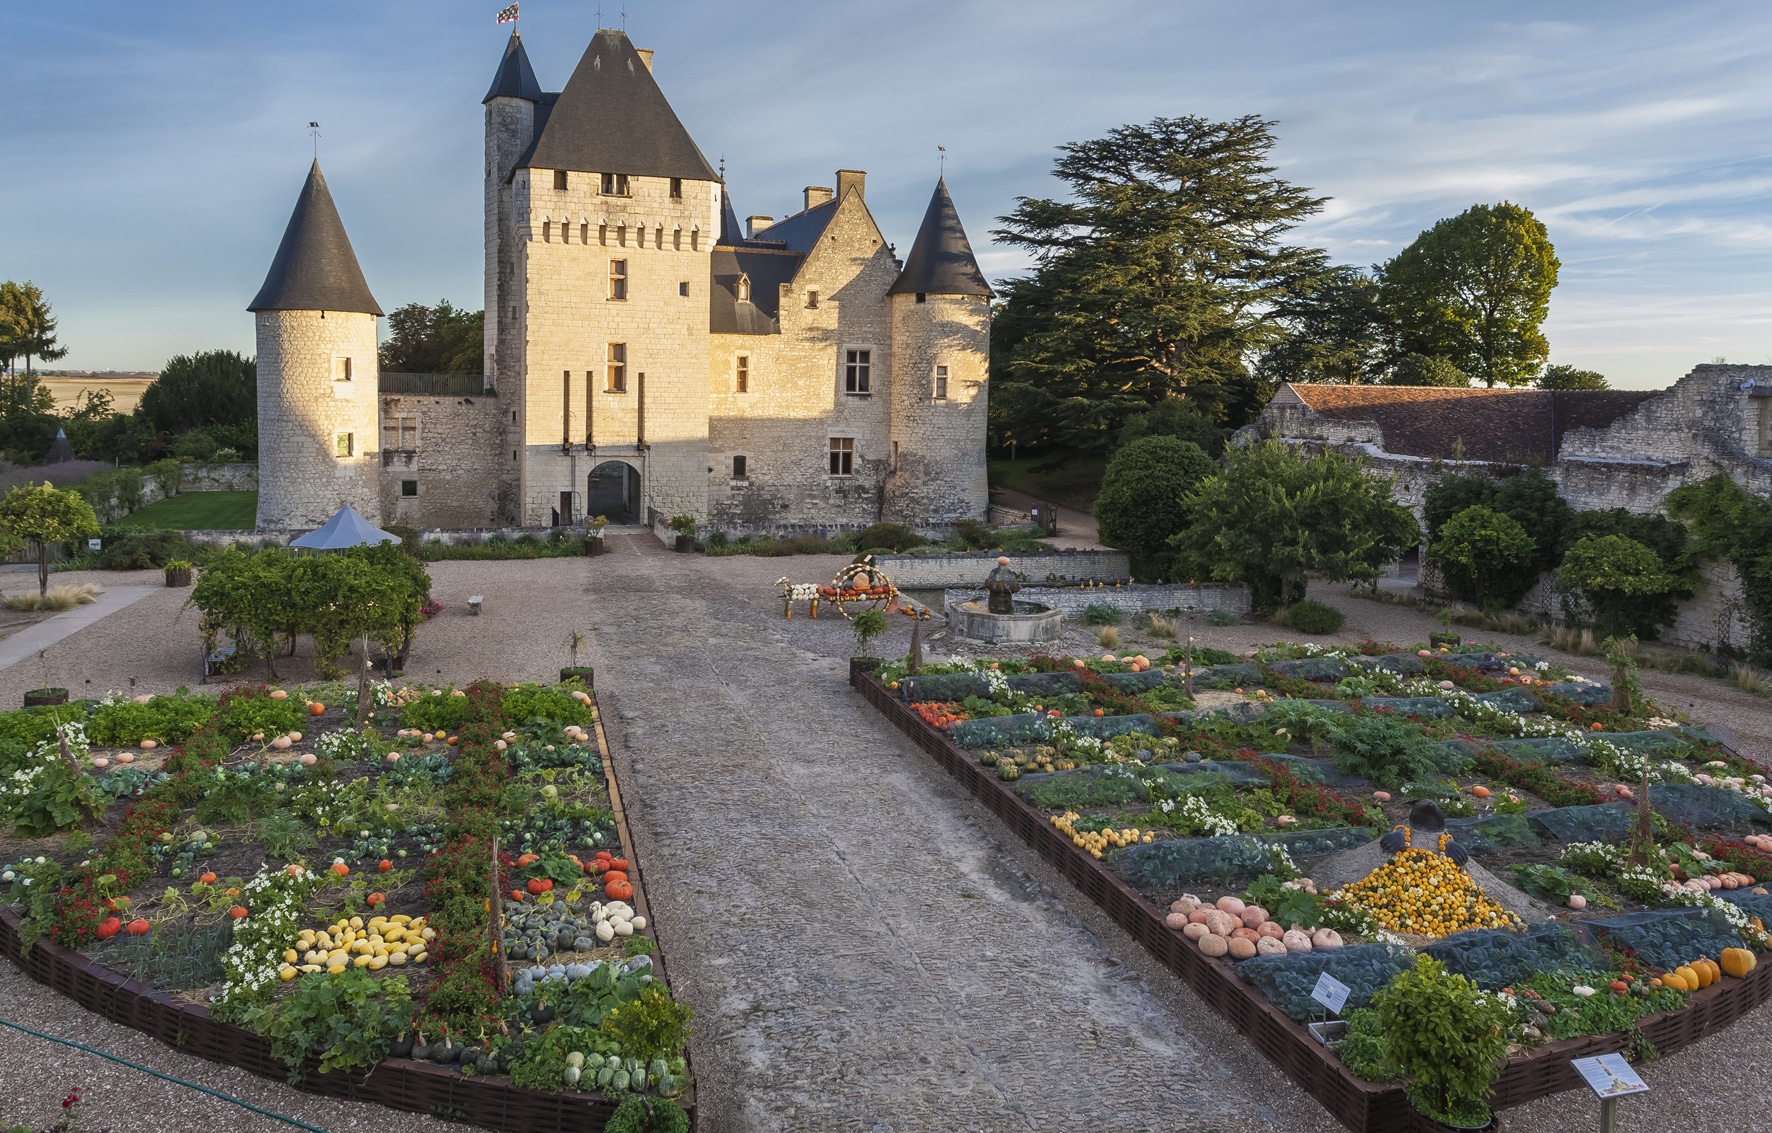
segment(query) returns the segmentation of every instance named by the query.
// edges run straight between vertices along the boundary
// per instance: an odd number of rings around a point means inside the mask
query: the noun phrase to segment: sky
[[[601,20],[655,51],[655,78],[710,161],[726,160],[729,191],[740,215],[796,212],[803,185],[831,185],[835,168],[868,170],[867,200],[888,239],[907,249],[938,174],[938,144],[958,208],[987,274],[997,279],[1027,266],[989,234],[1019,197],[1063,194],[1049,173],[1058,146],[1164,115],[1274,120],[1278,174],[1331,200],[1295,237],[1353,265],[1383,262],[1439,218],[1505,199],[1530,207],[1547,226],[1563,267],[1546,326],[1552,361],[1601,370],[1620,388],[1661,388],[1701,361],[1772,363],[1772,5],[1699,3],[1169,3],[960,0],[794,3],[625,0],[602,0]],[[264,278],[314,151],[307,122],[320,121],[319,158],[372,290],[385,310],[413,301],[482,306],[482,100],[510,29],[494,24],[500,0],[304,0],[300,3],[62,1],[0,6],[0,41],[8,45],[0,130],[0,275],[43,287],[70,352],[57,368],[153,370],[178,352],[255,348],[247,303]],[[522,0],[522,36],[545,89],[562,87],[600,22],[597,0]]]

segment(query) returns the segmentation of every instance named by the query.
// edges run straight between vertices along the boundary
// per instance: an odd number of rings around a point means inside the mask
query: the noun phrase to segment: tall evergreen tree
[[[1323,273],[1302,293],[1283,297],[1276,303],[1275,312],[1287,325],[1286,334],[1263,354],[1257,372],[1272,385],[1284,381],[1335,384],[1367,384],[1383,380],[1386,361],[1386,319],[1378,301],[1380,286],[1377,278],[1353,266],[1337,266]]]
[[[41,289],[31,282],[6,281],[0,284],[0,358],[4,358],[8,366],[12,366],[17,358],[24,357],[26,377],[30,376],[32,358],[45,362],[54,361],[66,356],[68,349],[60,344],[57,337],[57,321],[51,313],[51,306],[44,298]]]
[[[1276,176],[1267,156],[1274,144],[1271,121],[1248,115],[1225,123],[1187,116],[1116,128],[1105,138],[1064,145],[1053,174],[1071,188],[1071,200],[1021,198],[993,235],[1035,257],[1032,272],[1004,283],[994,326],[992,412],[998,438],[1025,446],[1106,449],[1126,418],[1177,394],[1197,402],[1213,420],[1237,426],[1255,414],[1271,391],[1249,371],[1247,361],[1282,334],[1276,302],[1307,290],[1327,269],[1322,252],[1285,243],[1287,232],[1320,209],[1324,200]]]
[[[442,373],[479,375],[483,372],[484,312],[455,309],[445,298],[434,307],[411,303],[396,309],[388,315],[389,339],[380,345],[380,365],[383,370],[399,373]]]

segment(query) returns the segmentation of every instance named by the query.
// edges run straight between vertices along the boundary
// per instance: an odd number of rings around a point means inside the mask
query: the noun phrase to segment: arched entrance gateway
[[[613,524],[628,524],[644,522],[641,516],[641,477],[639,471],[625,461],[613,460],[599,464],[589,473],[585,498],[585,517],[605,516]]]

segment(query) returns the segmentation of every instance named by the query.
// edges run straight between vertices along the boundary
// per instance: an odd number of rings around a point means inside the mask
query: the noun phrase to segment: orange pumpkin
[[[110,916],[100,923],[96,930],[97,936],[101,939],[109,939],[121,931],[122,925],[120,919],[116,916]]]
[[[626,901],[632,898],[634,894],[633,886],[628,882],[624,880],[606,885],[606,895],[615,900]]]
[[[344,862],[336,862],[329,867],[331,872],[338,876],[343,877],[349,874],[349,868]]]
[[[629,864],[626,859],[614,858],[611,862],[611,867],[613,870],[625,872],[629,869]]]
[[[509,895],[513,901],[521,902],[525,899],[525,895],[520,889],[514,889],[509,891]]]
[[[129,923],[126,930],[129,935],[134,936],[140,936],[148,934],[151,929],[151,923],[147,920],[143,918],[137,918]]]
[[[249,916],[249,910],[243,906],[235,906],[230,911],[230,916],[236,919],[241,919]]]
[[[199,879],[203,884],[213,884],[217,879],[217,875],[212,872],[204,872]]]
[[[308,710],[311,716],[319,716],[324,714],[325,709],[324,703],[317,702],[310,702],[308,706]]]
[[[517,858],[517,864],[519,868],[527,866],[535,861],[539,860],[539,855],[532,853],[526,853]]]
[[[382,859],[378,864],[378,872],[390,872],[393,868],[393,864],[391,860],[387,859]]]
[[[1722,951],[1721,969],[1724,973],[1735,978],[1744,978],[1757,965],[1757,958],[1753,952],[1744,948],[1727,948]]]

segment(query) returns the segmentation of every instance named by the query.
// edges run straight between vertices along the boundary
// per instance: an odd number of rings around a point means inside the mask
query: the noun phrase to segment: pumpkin
[[[125,932],[132,936],[140,936],[147,935],[151,929],[151,923],[144,918],[138,918],[130,921]]]
[[[1311,941],[1314,950],[1333,950],[1343,947],[1343,942],[1338,932],[1334,930],[1325,928],[1320,928],[1311,934]]]
[[[291,742],[286,735],[280,736],[271,741],[271,746],[277,750],[286,750],[292,746]]]
[[[1471,794],[1477,798],[1490,798],[1492,793],[1488,787],[1480,785],[1471,788]]]
[[[606,894],[613,899],[623,901],[631,899],[635,893],[630,882],[624,881],[607,884],[606,889]]]
[[[1217,957],[1225,955],[1229,949],[1229,941],[1225,937],[1209,933],[1199,939],[1199,946],[1202,953],[1210,957]]]
[[[157,741],[151,738],[141,740],[139,746],[144,750],[154,750],[158,745]]]
[[[1379,802],[1388,802],[1393,798],[1389,792],[1380,790],[1372,792],[1374,799]]]
[[[1311,938],[1300,929],[1290,929],[1285,932],[1281,939],[1288,952],[1308,952],[1312,950]]]
[[[1683,965],[1675,969],[1675,974],[1681,978],[1685,985],[1685,990],[1694,991],[1704,986],[1702,978],[1694,967],[1688,965]]]
[[[317,757],[312,751],[299,756],[299,762],[305,766],[314,766],[317,762]],[[284,742],[283,747],[289,747],[288,743]]]
[[[249,910],[243,906],[234,906],[230,911],[230,916],[235,919],[242,919],[249,916]]]
[[[1170,908],[1171,912],[1189,915],[1200,907],[1199,899],[1191,895],[1185,895],[1171,904]]]
[[[1708,987],[1722,977],[1722,972],[1716,962],[1706,957],[1704,957],[1694,963],[1694,967],[1698,969],[1704,978],[1704,986]]]
[[[1285,931],[1284,927],[1275,921],[1269,920],[1261,923],[1256,930],[1259,935],[1276,939],[1282,938]]]
[[[1238,926],[1238,922],[1227,913],[1221,910],[1214,909],[1208,911],[1204,922],[1208,928],[1210,934],[1228,938],[1232,931]]]
[[[1284,945],[1278,938],[1270,936],[1263,936],[1256,941],[1257,955],[1270,955],[1283,954],[1287,951]]]
[[[1219,898],[1216,904],[1219,909],[1234,916],[1240,916],[1247,906],[1242,900],[1236,897],[1227,895]]]
[[[303,738],[303,733],[296,731],[292,731],[287,734],[289,739],[293,742],[300,742]]]
[[[1244,937],[1232,937],[1228,943],[1228,953],[1233,959],[1240,960],[1253,958],[1258,953],[1258,947],[1255,940]]]
[[[275,700],[282,700],[288,697],[288,692],[282,689],[274,689],[268,693],[269,698]]]
[[[528,892],[534,895],[539,895],[552,889],[552,883],[550,879],[542,878],[531,878],[527,883]]]
[[[539,855],[532,853],[524,853],[517,860],[517,864],[519,868],[525,867],[539,859]]]
[[[349,868],[344,862],[336,862],[329,867],[331,872],[340,877],[348,876],[349,872]]]
[[[627,882],[629,878],[626,872],[621,870],[612,868],[603,875],[603,879],[606,885],[623,882]]]
[[[611,863],[611,868],[618,871],[627,871],[630,865],[626,859],[614,858]]]
[[[390,872],[393,867],[392,861],[388,859],[382,859],[378,864],[378,872]]]
[[[522,890],[516,889],[509,891],[509,895],[514,902],[521,902],[525,899],[525,895]]]
[[[1197,942],[1209,933],[1204,924],[1194,923],[1188,923],[1182,930],[1183,934],[1189,939]]]
[[[1724,948],[1721,954],[1721,971],[1734,978],[1743,978],[1756,967],[1757,961],[1755,954],[1747,948]]]
[[[308,703],[308,710],[311,716],[319,716],[324,714],[325,710],[325,705],[317,701]]]
[[[1166,915],[1165,919],[1165,923],[1167,927],[1173,930],[1180,930],[1186,927],[1190,923],[1186,914],[1172,912]]]
[[[116,935],[121,929],[121,921],[116,915],[107,918],[97,926],[96,933],[99,939],[108,939]]]
[[[1251,928],[1257,928],[1270,917],[1267,911],[1259,906],[1251,905],[1245,907],[1241,914],[1242,921],[1245,926]]]
[[[366,900],[368,905],[372,906],[378,906],[383,904],[386,899],[384,894],[377,892],[368,894]]]
[[[212,872],[205,872],[199,876],[199,881],[205,884],[213,884],[217,879],[217,875]]]
[[[1232,931],[1231,938],[1234,941],[1240,939],[1247,940],[1252,943],[1259,938],[1259,934],[1253,929],[1243,926],[1239,926]]]

